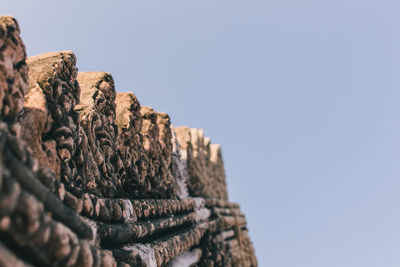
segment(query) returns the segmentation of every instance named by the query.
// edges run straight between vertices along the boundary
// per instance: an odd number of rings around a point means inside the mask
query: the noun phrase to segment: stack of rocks
[[[184,127],[172,128],[169,115],[141,106],[133,93],[116,93],[112,76],[104,72],[78,72],[75,55],[69,51],[48,53],[26,59],[25,47],[20,37],[18,23],[11,17],[0,17],[0,266],[256,266],[257,264],[246,226],[246,221],[237,204],[228,201],[223,163],[220,147],[210,143],[201,130]]]

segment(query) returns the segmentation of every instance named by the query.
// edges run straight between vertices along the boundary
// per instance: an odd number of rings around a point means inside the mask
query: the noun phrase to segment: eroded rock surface
[[[16,122],[17,116],[23,105],[28,82],[28,68],[26,62],[26,53],[24,44],[20,36],[20,31],[18,23],[13,17],[7,16],[1,17],[0,24],[0,102],[1,120],[6,122],[11,126]],[[19,128],[16,126],[11,129],[15,135],[18,133]]]
[[[114,197],[123,195],[122,181],[124,180],[126,175],[123,163],[117,151],[117,129],[115,123],[115,99],[116,95],[113,78],[109,73],[101,72],[84,72],[78,74],[78,79],[81,89],[81,102],[74,108],[79,114],[81,119],[80,140],[79,146],[81,159],[79,171],[82,177],[85,177],[85,185],[88,192],[108,197]]]
[[[27,61],[29,68],[29,75],[30,79],[28,91],[25,97],[24,110],[20,120],[21,124],[21,137],[26,140],[32,150],[35,157],[39,160],[40,164],[48,167],[58,175],[66,182],[73,186],[73,181],[77,181],[76,174],[71,173],[77,168],[72,160],[77,148],[79,118],[77,113],[73,109],[75,105],[79,102],[80,88],[76,80],[77,72],[75,55],[69,51],[65,52],[46,53],[38,56],[30,57]]]
[[[213,198],[227,200],[228,198],[225,179],[225,175],[221,151],[220,146],[216,144],[211,144],[210,139],[204,136],[203,130],[184,127],[177,127],[175,130],[181,151],[181,158],[186,160],[188,176],[187,185],[190,195],[207,198]]]
[[[123,183],[126,190],[137,197],[146,197],[147,193],[151,192],[151,185],[147,177],[149,163],[149,159],[143,147],[143,138],[141,134],[142,125],[143,121],[140,112],[141,107],[139,102],[133,93],[117,93],[116,100],[116,124],[118,128],[118,151],[122,159],[126,173],[126,176]]]
[[[172,173],[172,142],[171,125],[169,116],[165,113],[156,112],[151,107],[142,107],[140,111],[142,116],[143,122],[141,133],[143,137],[143,146],[148,158],[147,180],[149,181],[150,187],[149,189],[155,197],[162,198],[170,198],[176,196],[176,182]]]
[[[210,143],[201,130],[172,126],[168,115],[142,106],[133,93],[116,93],[112,76],[104,72],[78,72],[75,55],[69,51],[48,53],[26,59],[25,47],[19,36],[19,24],[11,17],[0,17],[0,266],[148,266],[257,266],[244,215],[240,212],[239,205],[228,201],[223,163],[220,147]]]

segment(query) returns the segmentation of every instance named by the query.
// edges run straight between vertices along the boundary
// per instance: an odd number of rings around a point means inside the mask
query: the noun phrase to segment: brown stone
[[[195,129],[191,129],[187,127],[177,127],[175,130],[181,151],[181,158],[186,159],[188,177],[187,184],[190,196],[228,200],[222,156],[220,146],[210,143],[210,139],[204,136],[203,130]]]
[[[118,93],[116,99],[116,124],[118,128],[118,151],[122,159],[126,172],[126,176],[123,182],[125,189],[129,195],[142,198],[150,196],[151,188],[150,180],[146,179],[148,175],[149,158],[145,151],[142,143],[143,139],[141,134],[142,124],[142,116],[140,113],[140,104],[133,93]]]
[[[81,177],[84,177],[83,182],[88,192],[109,197],[122,196],[123,192],[122,181],[126,175],[121,158],[117,152],[116,139],[117,132],[115,122],[115,91],[113,78],[110,74],[102,72],[84,72],[78,74],[78,79],[81,89],[81,102],[74,108],[79,114],[81,119],[80,124],[84,131],[80,131],[80,144],[79,142],[81,160],[79,171]]]
[[[17,122],[17,117],[23,107],[24,97],[26,92],[28,83],[28,67],[26,63],[26,55],[25,46],[20,36],[20,29],[18,23],[13,17],[8,16],[0,17],[0,115],[1,121],[7,122],[10,126]],[[14,134],[19,133],[14,131]]]
[[[257,266],[254,249],[249,238],[245,216],[241,213],[239,205],[228,201],[221,150],[219,146],[210,143],[201,130],[184,127],[173,128],[168,115],[140,105],[133,93],[116,94],[113,78],[106,72],[77,72],[75,55],[69,51],[49,53],[29,58],[25,64],[25,48],[19,36],[18,24],[12,17],[0,17],[0,266],[148,266],[179,266],[183,264],[197,266]]]
[[[76,80],[77,72],[75,55],[69,51],[47,53],[29,58],[27,62],[29,66],[29,73],[30,77],[29,88],[25,100],[23,113],[20,119],[21,123],[21,136],[28,144],[34,155],[39,161],[41,172],[47,174],[41,176],[41,180],[46,177],[56,177],[51,183],[51,191],[59,191],[61,197],[65,196],[64,185],[59,182],[65,183],[67,189],[76,193],[77,185],[81,179],[77,170],[76,161],[71,159],[76,155],[79,129],[79,119],[78,115],[72,108],[79,102],[80,92],[80,87]],[[56,174],[53,176],[42,168],[47,167]],[[71,199],[67,197],[67,201]]]
[[[149,159],[149,164],[146,178],[150,183],[151,194],[156,198],[176,198],[177,186],[172,173],[172,137],[170,125],[170,119],[168,115],[164,113],[155,112],[151,107],[141,107],[141,113],[143,120],[141,132],[143,139],[143,143],[144,149]]]

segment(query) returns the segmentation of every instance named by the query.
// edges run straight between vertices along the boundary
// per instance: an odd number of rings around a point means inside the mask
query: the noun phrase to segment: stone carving
[[[15,19],[9,16],[4,16],[0,22],[0,89],[0,102],[1,120],[6,122],[11,126],[11,130],[14,134],[18,134],[19,126],[13,126],[13,123],[16,122],[17,116],[21,109],[24,101],[23,98],[27,89],[28,79],[28,68],[26,62],[26,56],[25,47],[23,42],[19,35],[20,33],[19,25]]]
[[[117,151],[116,137],[117,131],[115,122],[115,99],[116,95],[113,78],[110,74],[102,72],[84,72],[78,74],[78,79],[81,89],[81,99],[79,104],[74,108],[79,114],[81,119],[80,124],[83,130],[80,131],[80,141],[79,145],[81,162],[76,164],[80,166],[79,171],[84,180],[85,187],[88,192],[107,197],[114,197],[123,195],[122,181],[125,177],[125,170],[121,159]]]
[[[143,138],[143,147],[149,159],[149,164],[146,177],[150,184],[150,189],[155,198],[170,198],[176,196],[177,187],[172,172],[171,162],[172,158],[172,137],[170,125],[170,117],[165,113],[156,112],[151,107],[142,107],[140,111],[143,119],[143,123],[141,131]]]
[[[29,67],[29,76],[30,78],[28,91],[25,97],[24,110],[20,120],[22,128],[21,137],[26,140],[32,150],[35,157],[39,160],[40,164],[48,167],[58,175],[66,182],[80,180],[73,177],[72,170],[76,169],[74,163],[71,159],[77,148],[76,140],[78,139],[78,115],[73,109],[75,105],[79,102],[80,88],[76,80],[77,72],[75,55],[71,52],[57,52],[31,57],[27,60]]]
[[[126,174],[123,184],[127,191],[138,197],[146,197],[147,194],[151,192],[151,186],[147,178],[147,171],[149,163],[149,159],[144,149],[141,132],[143,121],[140,112],[141,107],[139,102],[133,93],[117,93],[116,100],[116,124],[118,128],[118,150],[123,162],[125,168]]]
[[[187,187],[191,196],[195,196],[207,198],[213,198],[227,200],[228,197],[226,187],[222,156],[220,146],[210,143],[210,139],[204,136],[203,130],[197,129],[193,129],[186,127],[177,127],[175,130],[181,151],[181,158],[186,161],[188,176]]]
[[[20,38],[18,23],[11,17],[0,17],[0,266],[158,266],[258,266],[248,234],[245,218],[237,204],[228,201],[222,157],[219,146],[210,143],[201,130],[184,127],[172,127],[169,116],[147,107],[142,107],[133,93],[116,93],[112,76],[103,72],[78,72],[75,55],[69,51],[48,53],[26,59],[25,46]]]

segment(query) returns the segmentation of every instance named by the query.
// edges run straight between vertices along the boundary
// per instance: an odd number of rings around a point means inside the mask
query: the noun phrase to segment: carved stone
[[[0,266],[91,266],[95,267],[150,266],[258,266],[249,236],[245,218],[237,204],[228,201],[222,155],[219,145],[211,144],[209,139],[204,137],[202,130],[171,126],[169,115],[141,106],[133,93],[116,93],[112,76],[104,72],[78,72],[75,55],[69,51],[47,53],[27,59],[17,22],[11,17],[0,17]]]

